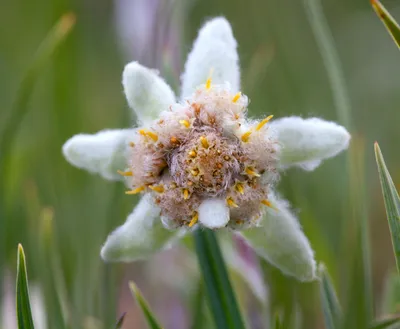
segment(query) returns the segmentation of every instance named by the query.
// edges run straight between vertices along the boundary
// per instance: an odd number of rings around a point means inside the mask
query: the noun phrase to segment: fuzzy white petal
[[[125,223],[110,234],[101,250],[101,257],[107,261],[120,261],[127,262],[145,258],[158,251],[165,248],[173,241],[176,236],[176,232],[172,232],[165,229],[160,219],[160,209],[154,203],[151,195],[148,194],[143,196],[134,210],[128,217]]]
[[[316,118],[303,119],[299,117],[287,117],[271,122],[271,129],[276,135],[278,141],[282,146],[281,150],[280,163],[282,167],[286,167],[295,165],[309,171],[315,169],[320,164],[322,160],[332,157],[349,147],[350,135],[345,128],[335,123]]]
[[[134,131],[129,129],[123,129],[119,130],[107,130],[101,131],[95,134],[78,134],[69,139],[63,146],[62,150],[65,157],[71,164],[79,168],[85,169],[93,173],[97,173],[109,180],[122,180],[121,176],[117,174],[117,170],[123,170],[126,166],[126,158],[125,156],[126,146],[130,136],[134,136]]]
[[[199,222],[204,226],[212,229],[224,227],[228,223],[230,218],[229,213],[229,209],[227,205],[225,200],[221,199],[212,198],[212,199],[203,200],[198,209],[199,217]]]
[[[222,17],[218,17],[207,22],[200,30],[198,36],[188,57],[182,77],[182,89],[181,98],[189,96],[195,89],[198,86],[205,83],[211,72],[212,82],[216,84],[222,84],[228,81],[234,93],[240,89],[240,77],[239,60],[237,52],[237,43],[233,35],[231,27],[228,21]]]
[[[160,112],[167,110],[169,106],[175,103],[175,95],[167,83],[159,76],[157,71],[149,69],[136,62],[131,62],[125,66],[123,73],[122,82],[128,103],[142,123],[148,122],[157,118]]]
[[[258,254],[280,269],[284,273],[288,275],[293,276],[302,281],[311,281],[316,279],[316,264],[314,258],[314,253],[296,218],[291,212],[287,203],[276,199],[271,195],[269,198],[276,210],[269,208],[263,218],[261,223],[261,227],[256,227],[242,231],[241,233]]]

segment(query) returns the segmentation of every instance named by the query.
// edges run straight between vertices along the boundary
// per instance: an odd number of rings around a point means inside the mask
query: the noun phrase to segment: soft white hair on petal
[[[287,202],[276,199],[273,195],[269,195],[269,200],[276,209],[268,208],[266,213],[260,223],[260,227],[256,227],[241,231],[242,235],[255,250],[259,255],[277,267],[284,273],[294,277],[301,281],[311,281],[316,279],[316,263],[314,259],[314,253],[296,218],[290,210]]]
[[[97,173],[109,180],[120,180],[123,178],[117,172],[117,170],[123,170],[126,166],[126,146],[130,137],[134,137],[134,130],[130,129],[118,129],[114,130],[107,130],[101,131],[95,134],[78,134],[69,139],[63,146],[62,151],[65,158],[73,165],[79,168],[85,169],[93,173]]]
[[[122,82],[128,103],[142,123],[147,123],[157,118],[160,112],[169,108],[169,106],[175,103],[175,95],[170,87],[158,74],[157,70],[152,70],[141,65],[137,62],[131,62],[125,66],[122,78]]]
[[[309,171],[314,170],[323,160],[334,156],[348,148],[351,136],[345,128],[333,122],[327,121],[317,118],[304,119],[299,117],[287,117],[271,122],[270,128],[274,131],[278,141],[281,145],[280,165],[283,168],[295,165]]]
[[[224,227],[229,221],[230,217],[229,212],[229,208],[226,203],[224,199],[211,198],[209,199],[203,200],[198,209],[199,217],[199,222],[204,226],[211,229]]]
[[[181,78],[182,82],[182,88],[181,97],[182,99],[193,93],[197,86],[204,84],[212,72],[212,83],[219,84],[229,82],[233,92],[237,92],[240,88],[240,76],[239,59],[237,51],[237,43],[233,35],[231,27],[228,21],[222,17],[217,17],[205,23],[200,30],[197,38],[194,43],[192,50],[188,56],[184,72]]]
[[[160,250],[169,246],[176,236],[177,232],[172,232],[164,228],[160,218],[160,209],[154,204],[151,194],[146,194],[141,199],[132,213],[128,217],[125,223],[110,234],[101,250],[101,257],[106,261],[117,261],[128,262],[143,259]]]

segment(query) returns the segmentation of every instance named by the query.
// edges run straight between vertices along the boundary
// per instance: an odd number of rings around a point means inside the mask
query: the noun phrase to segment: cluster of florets
[[[174,104],[160,114],[160,118],[148,125],[137,129],[130,145],[130,154],[128,158],[128,170],[120,173],[128,178],[128,183],[133,189],[126,194],[134,194],[142,192],[152,192],[156,204],[160,207],[163,223],[169,227],[192,226],[198,221],[198,208],[203,200],[213,198],[225,199],[230,211],[230,219],[228,226],[234,228],[255,225],[262,214],[263,206],[271,206],[267,196],[270,188],[277,178],[276,167],[279,147],[267,124],[272,115],[260,121],[249,122],[246,118],[248,98],[240,93],[232,94],[228,85],[214,85],[208,80],[206,84],[198,88],[192,96],[181,103]]]

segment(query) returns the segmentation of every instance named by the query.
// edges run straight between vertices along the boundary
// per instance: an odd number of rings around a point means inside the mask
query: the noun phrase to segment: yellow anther
[[[209,148],[209,144],[207,138],[203,136],[201,136],[200,139],[200,141],[203,147],[205,148]]]
[[[196,168],[191,170],[190,171],[193,176],[197,176],[199,173],[199,169]]]
[[[190,127],[190,122],[186,120],[179,120],[179,123],[185,127],[188,128]]]
[[[158,135],[150,131],[142,129],[140,129],[139,132],[141,135],[146,136],[152,139],[154,142],[158,141]]]
[[[188,155],[193,158],[194,158],[198,155],[197,154],[195,150],[192,150],[188,152]]]
[[[125,194],[130,195],[138,194],[139,193],[145,190],[145,186],[141,186],[133,190],[127,191],[126,190]]]
[[[195,212],[194,215],[191,220],[189,224],[188,223],[188,227],[192,227],[193,226],[198,222],[198,218],[199,218],[198,212]]]
[[[244,193],[244,188],[242,183],[238,182],[235,185],[235,190],[241,194],[243,195]]]
[[[248,131],[241,136],[241,140],[244,142],[248,142],[249,139],[251,134],[253,133],[250,131]]]
[[[251,167],[246,167],[245,169],[245,173],[250,176],[260,177],[261,175],[257,172]]]
[[[135,143],[133,142],[129,142],[129,146],[132,147],[136,146],[135,145]]]
[[[177,188],[177,184],[174,182],[173,181],[170,185],[170,188],[173,189]]]
[[[232,102],[235,103],[238,101],[241,96],[241,92],[239,92],[233,97]]]
[[[119,170],[117,170],[117,172],[119,175],[127,177],[128,176],[133,176],[133,172],[131,171],[124,171],[126,172]]]
[[[259,123],[258,124],[256,127],[256,131],[258,131],[273,118],[273,115],[271,115],[269,116],[264,119]]]
[[[227,203],[230,207],[237,208],[238,206],[231,197],[229,197],[226,199]]]
[[[163,193],[164,191],[164,187],[161,185],[157,185],[155,186],[149,185],[149,188],[154,191],[159,193]]]
[[[212,81],[211,77],[207,79],[206,82],[206,88],[208,91],[211,87],[211,83]]]
[[[187,189],[183,189],[183,196],[184,200],[190,199],[188,198],[190,197],[189,190]]]
[[[262,204],[275,210],[278,211],[278,209],[274,206],[272,204],[269,200],[265,199],[261,201]]]

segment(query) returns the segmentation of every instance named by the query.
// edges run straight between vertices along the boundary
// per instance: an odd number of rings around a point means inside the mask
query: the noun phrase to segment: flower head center
[[[273,183],[277,158],[277,144],[268,130],[268,122],[272,116],[258,122],[249,123],[246,119],[247,97],[240,93],[232,94],[225,85],[212,85],[208,83],[199,87],[191,97],[183,102],[175,104],[160,114],[160,118],[147,127],[137,130],[137,138],[132,147],[132,154],[129,165],[129,170],[123,173],[131,183],[132,189],[128,194],[151,192],[154,196],[163,217],[178,225],[194,226],[199,217],[198,209],[203,200],[215,197],[223,200],[229,209],[230,220],[229,225],[234,226],[252,222],[260,217],[264,205],[266,205],[269,187]]]

